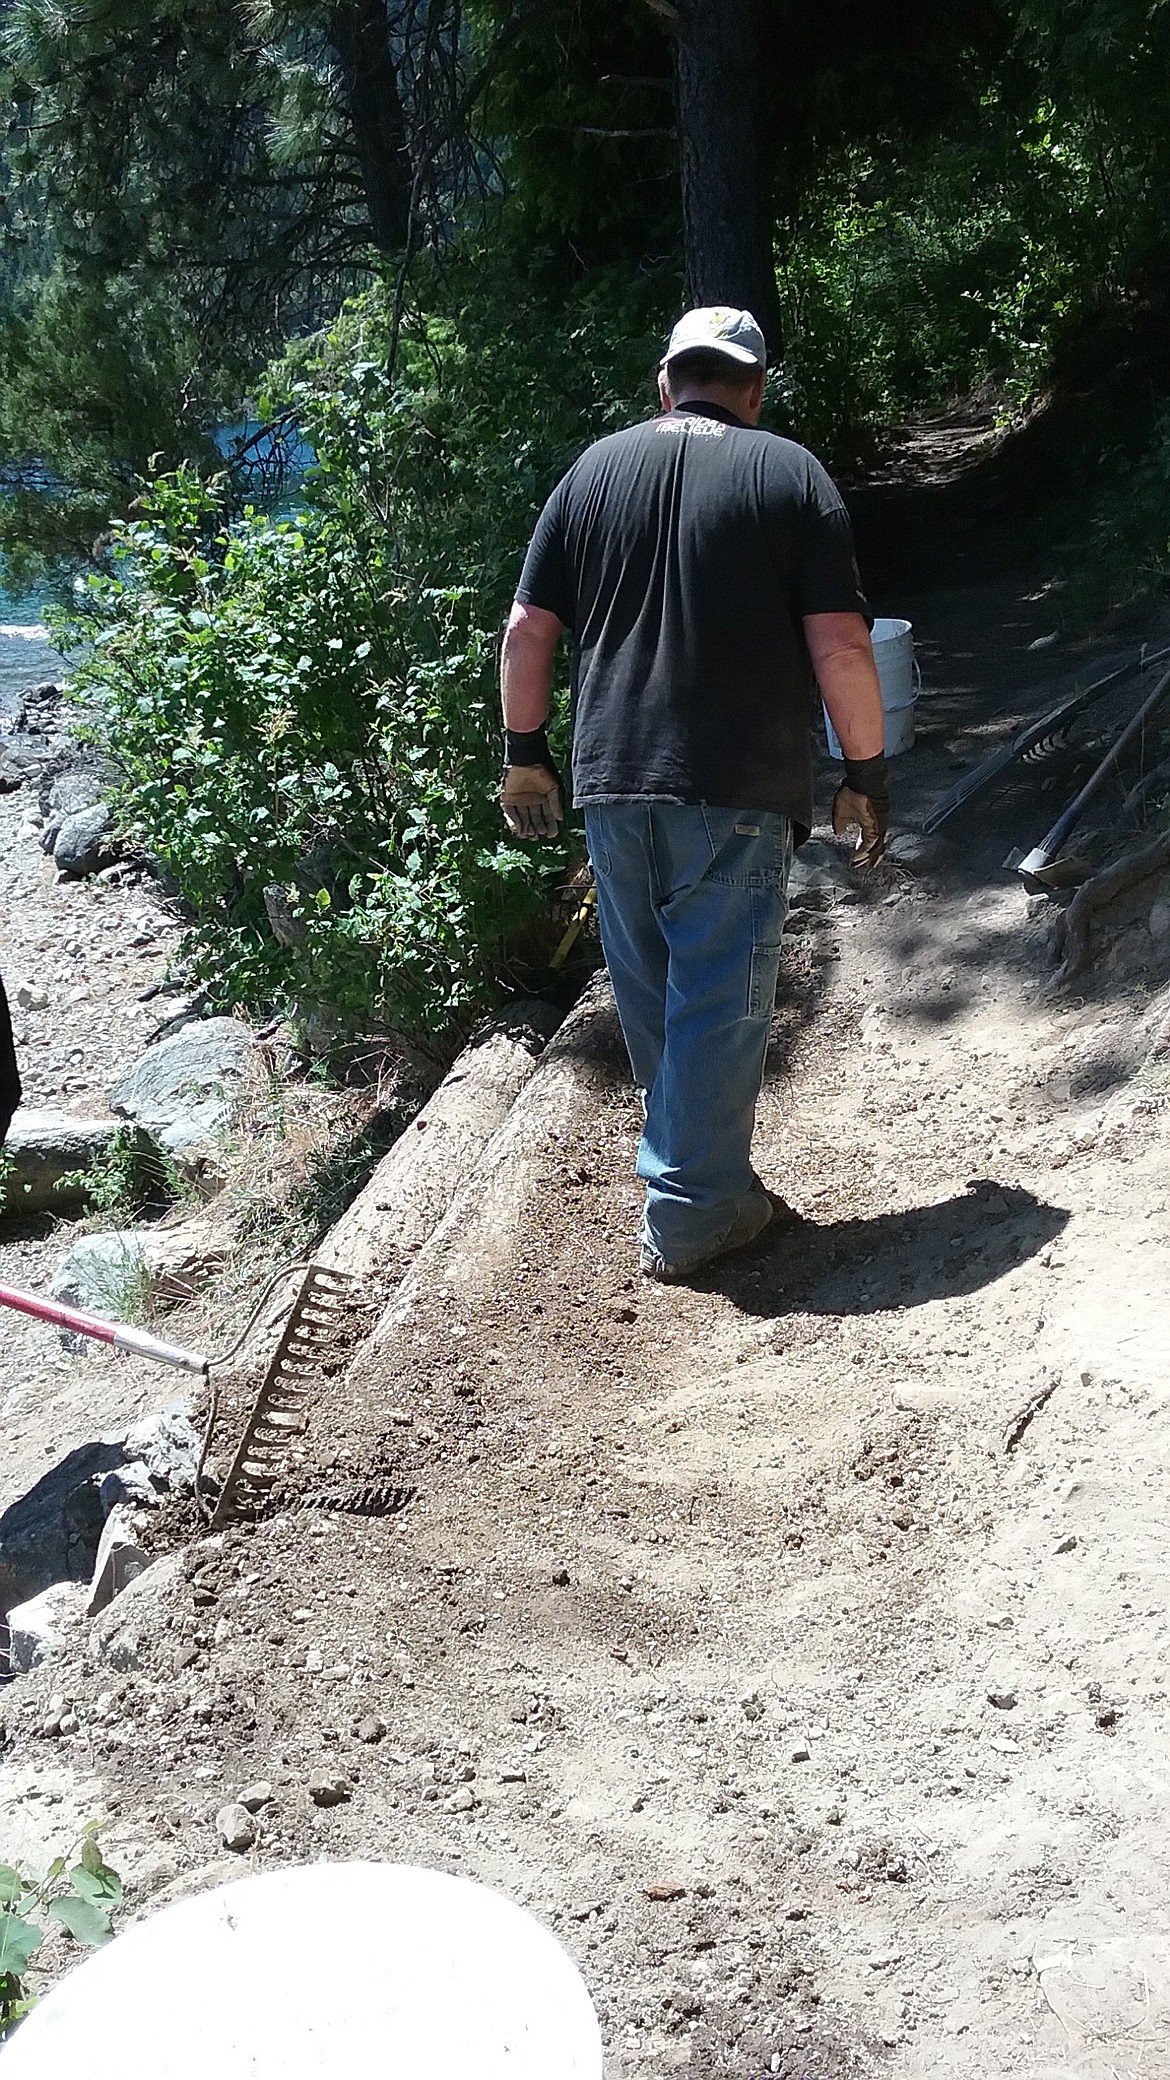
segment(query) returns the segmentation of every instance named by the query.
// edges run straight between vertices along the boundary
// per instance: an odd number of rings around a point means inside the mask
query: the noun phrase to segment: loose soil
[[[530,1904],[578,1958],[602,2017],[609,2080],[761,2074],[1115,2080],[1170,2074],[1168,1478],[1170,1407],[1165,1250],[1170,1231],[1164,976],[1107,973],[1077,1002],[1048,998],[1044,922],[1001,860],[1053,820],[1036,776],[972,807],[938,846],[858,887],[826,845],[798,870],[774,1048],[758,1121],[757,1166],[804,1222],[691,1289],[651,1286],[636,1277],[638,1112],[614,1027],[589,1064],[596,1103],[549,1151],[521,1248],[489,1290],[430,1290],[399,1339],[335,1374],[314,1413],[296,1508],[160,1563],[117,1601],[67,1672],[81,1732],[52,1742],[36,1735],[61,1667],[14,1683],[2,1702],[11,1744],[0,1771],[5,1830],[28,1852],[53,1846],[101,1803],[111,1816],[107,1848],[139,1909],[246,1869],[317,1857],[386,1856],[470,1873]],[[918,747],[897,768],[894,816],[909,829],[960,760],[980,756],[1087,654],[1058,636],[1042,573],[881,602],[915,620],[925,681]],[[253,1852],[226,1856],[215,1812],[254,1779],[273,1784]],[[306,1495],[368,1486],[412,1494],[385,1516],[311,1507]],[[346,1780],[337,1804],[317,1806],[306,1788],[322,1775]]]

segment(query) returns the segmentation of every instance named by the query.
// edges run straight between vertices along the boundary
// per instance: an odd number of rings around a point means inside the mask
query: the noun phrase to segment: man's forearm
[[[845,756],[849,759],[866,760],[884,751],[884,717],[882,697],[868,630],[861,615],[825,615],[807,617],[803,625],[822,698]]]
[[[551,613],[513,606],[501,653],[501,688],[504,723],[508,729],[524,733],[541,729],[548,720],[556,645],[562,626]]]
[[[822,696],[844,755],[849,759],[867,759],[881,752],[884,745],[884,713],[880,686],[872,656],[856,650],[834,653],[818,667],[817,674]]]

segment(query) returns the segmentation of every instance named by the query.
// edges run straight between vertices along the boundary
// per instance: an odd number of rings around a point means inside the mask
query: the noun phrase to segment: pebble
[[[794,1764],[808,1762],[811,1758],[811,1752],[807,1744],[801,1743],[791,1749],[789,1759]]]
[[[257,1824],[252,1814],[242,1802],[234,1801],[220,1809],[216,1816],[216,1827],[224,1846],[233,1852],[242,1853],[254,1846],[257,1836]]]
[[[365,1744],[375,1744],[383,1739],[388,1729],[385,1722],[377,1715],[369,1715],[359,1720],[355,1728],[355,1738]]]
[[[444,1810],[453,1813],[464,1813],[473,1811],[477,1803],[475,1793],[468,1786],[463,1786],[448,1797],[444,1802]]]
[[[988,1701],[995,1708],[1006,1711],[1015,1708],[1018,1702],[1017,1693],[1012,1690],[992,1690],[987,1693]]]
[[[347,1802],[353,1797],[353,1784],[343,1776],[329,1777],[321,1776],[311,1779],[307,1787],[309,1797],[316,1806],[326,1808]]]
[[[244,1787],[239,1794],[238,1803],[250,1813],[255,1813],[273,1801],[274,1793],[272,1784],[264,1779]]]

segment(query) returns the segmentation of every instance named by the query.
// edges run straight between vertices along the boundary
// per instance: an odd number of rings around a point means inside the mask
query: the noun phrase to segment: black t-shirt
[[[810,731],[812,674],[800,619],[821,612],[868,612],[857,571],[848,516],[830,477],[809,452],[777,435],[748,427],[713,403],[695,403],[603,439],[587,449],[552,493],[537,523],[516,595],[520,602],[553,612],[573,633],[573,787],[578,805],[640,797],[782,811],[807,828],[813,822]]]

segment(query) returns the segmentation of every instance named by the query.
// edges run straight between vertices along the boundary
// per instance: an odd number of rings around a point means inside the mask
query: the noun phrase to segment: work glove
[[[562,783],[548,749],[545,731],[528,732],[506,731],[506,760],[500,796],[503,815],[512,834],[525,840],[555,838],[565,815]]]
[[[859,828],[859,838],[850,863],[859,870],[868,871],[880,862],[886,850],[888,819],[888,793],[884,752],[865,760],[845,759],[845,778],[833,797],[831,819],[834,835],[843,837],[854,824]]]

